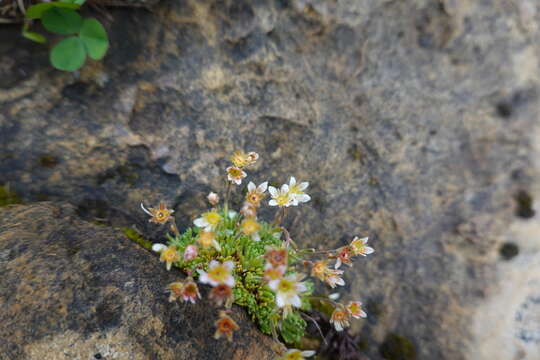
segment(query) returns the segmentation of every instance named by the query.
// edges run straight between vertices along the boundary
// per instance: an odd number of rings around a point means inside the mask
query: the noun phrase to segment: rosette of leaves
[[[23,28],[23,36],[38,43],[46,43],[47,39],[43,35],[36,32],[29,31],[30,20],[40,20],[44,28],[53,34],[65,35],[65,38],[61,40],[51,49],[49,58],[52,65],[59,70],[70,71],[76,71],[85,63],[87,56],[96,60],[102,60],[109,46],[108,36],[102,24],[94,18],[87,18],[83,19],[77,11],[85,0],[64,0],[53,2],[41,3],[34,5],[28,9],[25,15],[27,20]]]

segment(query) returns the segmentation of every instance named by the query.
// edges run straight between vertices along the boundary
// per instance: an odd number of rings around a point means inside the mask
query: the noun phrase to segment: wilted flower
[[[351,256],[352,257],[353,255],[352,250],[349,246],[345,246],[340,248],[337,250],[337,258],[335,266],[335,269],[338,269],[341,265],[343,263],[349,265],[347,266],[352,266]]]
[[[280,279],[270,281],[268,285],[272,290],[276,292],[276,302],[277,306],[284,309],[284,318],[292,311],[292,307],[301,307],[302,303],[299,295],[307,290],[305,283],[301,282],[303,275],[294,273]]]
[[[336,308],[333,312],[331,316],[330,323],[332,323],[337,331],[341,331],[350,326],[350,317],[349,313],[345,310],[340,308]]]
[[[220,284],[212,288],[208,297],[212,300],[214,300],[217,306],[221,306],[224,302],[227,309],[231,306],[234,299],[233,295],[232,288],[224,284]]]
[[[174,245],[172,245],[168,247],[166,245],[162,244],[153,244],[152,249],[153,251],[161,253],[160,257],[160,261],[162,262],[166,262],[166,266],[167,270],[170,270],[172,263],[180,261],[180,255]]]
[[[322,260],[314,263],[311,271],[311,275],[318,278],[322,281],[326,282],[331,288],[335,288],[337,284],[338,285],[344,286],[345,283],[341,276],[344,272],[341,270],[336,270],[328,268],[328,260]]]
[[[209,284],[213,286],[216,286],[220,284],[225,284],[232,288],[235,284],[235,281],[232,272],[234,265],[233,261],[226,261],[222,263],[215,260],[211,260],[209,264],[208,271],[206,272],[199,270],[200,275],[199,280],[202,283]]]
[[[182,290],[184,286],[185,285],[181,282],[174,282],[168,285],[168,290],[170,291],[169,302],[171,302],[175,301],[181,297],[182,295]]]
[[[183,289],[182,290],[182,297],[185,302],[190,301],[191,303],[195,303],[197,299],[201,297],[197,285],[193,280],[189,279],[184,285]]]
[[[311,198],[311,197],[303,191],[309,186],[309,182],[305,182],[297,183],[295,177],[291,177],[289,183],[289,191],[290,195],[293,200],[293,205],[298,205],[298,203],[303,203],[308,202]]]
[[[352,317],[358,319],[367,317],[367,315],[363,310],[361,306],[363,302],[357,301],[350,301],[346,307],[347,310]]]
[[[315,353],[315,351],[309,350],[303,351],[295,349],[289,349],[284,356],[277,359],[278,360],[304,360],[305,358],[313,356]]]
[[[198,243],[205,249],[207,249],[213,246],[216,250],[221,251],[221,247],[217,241],[215,237],[215,233],[203,230],[200,234],[198,239]]]
[[[198,250],[196,246],[192,244],[190,244],[185,249],[183,257],[184,261],[188,261],[192,260],[196,258],[198,254]]]
[[[227,315],[226,311],[219,311],[219,319],[215,322],[216,330],[214,337],[215,339],[219,339],[222,336],[226,336],[229,342],[232,342],[233,332],[239,329],[239,327],[235,321]]]
[[[194,224],[198,227],[204,228],[205,231],[211,231],[216,228],[219,223],[221,222],[222,218],[220,214],[216,211],[212,211],[204,213],[201,217],[200,217],[194,220]]]
[[[172,219],[172,215],[175,210],[167,209],[164,202],[160,202],[158,208],[152,208],[146,209],[142,202],[140,205],[144,212],[151,216],[148,222],[163,224]]]
[[[260,207],[260,202],[264,197],[268,186],[268,182],[264,182],[260,184],[257,188],[253,182],[249,182],[248,187],[247,185],[248,192],[246,196],[246,201],[252,205],[256,207]]]
[[[240,211],[241,214],[246,217],[256,217],[257,213],[257,210],[255,206],[248,202],[244,202],[244,203]]]
[[[368,237],[363,238],[359,239],[358,237],[354,237],[353,241],[351,242],[350,247],[354,255],[360,255],[365,256],[370,254],[374,252],[374,248],[367,246],[368,238]]]
[[[241,185],[242,179],[246,177],[248,175],[241,168],[237,167],[227,167],[226,172],[227,170],[227,176],[228,180],[237,185]]]
[[[274,267],[279,267],[280,265],[284,265],[286,266],[288,262],[288,253],[286,248],[272,248],[268,247],[264,256],[267,262],[271,264]]]
[[[269,202],[270,207],[271,206],[288,207],[293,204],[294,199],[292,197],[289,191],[289,188],[287,184],[283,184],[279,190],[272,186],[267,187],[270,193],[272,198]]]
[[[235,167],[242,168],[252,164],[256,162],[259,157],[259,155],[255,152],[251,152],[247,153],[247,154],[242,151],[236,150],[230,158],[231,161]]]
[[[267,263],[264,268],[264,280],[268,282],[273,280],[277,280],[281,278],[285,273],[286,269],[286,265],[282,265],[275,267],[271,265],[273,264]]]
[[[219,197],[217,193],[211,192],[210,192],[207,197],[207,198],[209,202],[212,206],[216,206],[219,202]]]

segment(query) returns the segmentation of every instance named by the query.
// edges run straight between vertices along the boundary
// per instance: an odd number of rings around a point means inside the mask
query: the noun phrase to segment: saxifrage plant
[[[307,320],[313,320],[306,312],[310,310],[312,301],[324,302],[333,309],[330,320],[337,331],[342,331],[349,326],[351,320],[367,317],[360,301],[351,301],[345,304],[338,303],[335,296],[314,296],[314,282],[306,279],[305,271],[333,288],[344,285],[342,265],[352,266],[354,256],[365,256],[374,252],[367,244],[368,238],[354,237],[348,245],[332,250],[298,249],[283,223],[288,209],[310,201],[310,196],[305,192],[309,184],[290,177],[289,183],[276,188],[264,182],[257,186],[249,181],[243,205],[239,212],[229,209],[229,198],[234,187],[239,186],[247,175],[245,169],[257,161],[259,157],[258,153],[237,151],[230,159],[232,163],[227,169],[227,184],[223,204],[218,194],[211,192],[207,197],[212,208],[194,220],[194,226],[180,233],[175,223],[172,210],[163,202],[154,208],[141,207],[150,217],[150,223],[171,225],[167,244],[153,244],[152,249],[160,254],[160,259],[169,271],[173,265],[187,274],[187,279],[174,282],[168,285],[169,301],[181,301],[195,303],[201,296],[197,283],[211,285],[209,297],[219,309],[216,323],[215,338],[225,337],[231,342],[238,325],[229,315],[228,310],[233,303],[245,307],[262,332],[271,335],[277,340],[281,339],[288,344],[297,344],[304,335]],[[267,222],[257,216],[259,209],[268,193],[270,197],[268,205],[277,208],[273,222]],[[279,358],[286,360],[300,360],[313,355],[315,351],[290,349]]]

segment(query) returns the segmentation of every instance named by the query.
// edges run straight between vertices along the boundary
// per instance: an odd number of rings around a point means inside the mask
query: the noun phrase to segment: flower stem
[[[338,307],[342,305],[330,299],[325,297],[315,296],[309,296],[308,298],[311,300],[316,300],[329,303],[335,307]]]
[[[232,183],[231,182],[227,180],[227,185],[225,197],[224,201],[224,205],[225,215],[228,216],[229,198],[231,190]]]

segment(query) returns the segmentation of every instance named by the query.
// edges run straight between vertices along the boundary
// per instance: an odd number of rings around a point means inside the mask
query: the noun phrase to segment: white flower
[[[373,253],[374,249],[371,247],[367,246],[368,238],[369,237],[361,238],[363,239],[358,239],[358,237],[354,237],[353,241],[351,242],[350,247],[351,248],[354,255],[359,255],[366,256]]]
[[[345,310],[340,308],[336,308],[333,312],[331,316],[330,323],[332,323],[337,331],[343,331],[345,327],[346,328],[350,326],[350,317],[349,312]]]
[[[301,307],[302,303],[299,295],[307,290],[305,283],[301,282],[303,275],[294,273],[280,279],[272,280],[267,284],[272,290],[276,292],[276,302],[277,306],[284,309],[284,316],[291,312],[291,307]]]
[[[304,360],[305,358],[313,356],[315,353],[315,351],[311,350],[302,351],[297,349],[289,349],[284,356],[278,359],[279,360]]]
[[[209,232],[211,231],[221,222],[222,218],[221,216],[218,212],[214,211],[210,211],[203,214],[201,217],[194,220],[194,224],[198,227],[204,228],[204,230]]]
[[[309,182],[305,182],[297,183],[295,177],[291,177],[289,183],[289,191],[293,200],[293,205],[296,206],[300,203],[304,203],[309,201],[312,198],[307,194],[303,191],[309,186]]]
[[[352,317],[357,319],[362,318],[366,318],[367,314],[363,311],[362,306],[362,302],[358,301],[350,301],[346,307],[347,310]]]
[[[205,284],[209,284],[212,286],[216,286],[220,284],[224,284],[232,288],[235,284],[234,278],[232,274],[232,270],[234,269],[234,265],[233,261],[226,261],[222,263],[215,260],[211,260],[209,264],[208,270],[207,272],[200,270],[199,273],[200,274],[199,281]]]
[[[246,172],[241,169],[242,168],[231,166],[233,167],[227,167],[226,171],[228,176],[227,175],[228,180],[237,185],[239,185],[242,183],[242,179],[246,177],[247,176]]]
[[[287,184],[283,184],[279,190],[272,186],[268,186],[268,190],[273,198],[269,201],[269,205],[272,206],[287,207],[293,204],[294,199],[290,196],[289,187]]]

